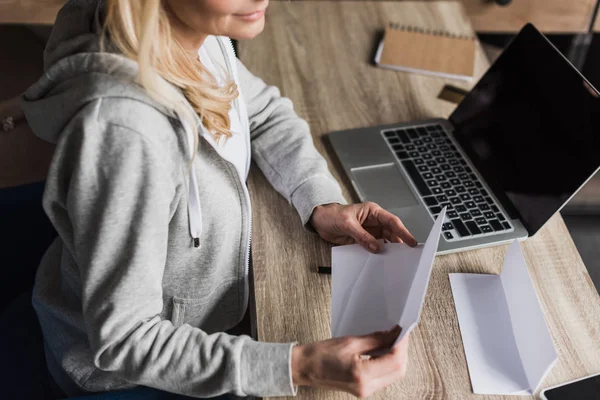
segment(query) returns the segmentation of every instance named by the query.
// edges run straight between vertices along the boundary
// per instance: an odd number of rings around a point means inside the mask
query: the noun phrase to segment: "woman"
[[[375,237],[417,245],[398,218],[371,203],[346,206],[338,186],[311,141],[307,124],[296,116],[289,101],[252,74],[236,58],[228,38],[251,39],[263,29],[267,0],[109,0],[105,1],[72,0],[61,10],[45,52],[45,75],[23,95],[23,108],[35,134],[57,145],[44,193],[44,208],[60,236],[46,252],[37,275],[33,300],[45,337],[47,364],[56,383],[68,394],[146,386],[197,397],[209,397],[225,393],[265,396],[294,394],[296,385],[310,385],[366,395],[402,377],[406,368],[407,341],[380,358],[365,360],[360,355],[391,345],[399,332],[398,328],[365,336],[330,340],[311,344],[265,343],[223,332],[240,322],[247,308],[251,213],[246,181],[251,155],[273,186],[295,206],[304,224],[325,239],[339,244],[357,241],[372,251],[379,250]]]

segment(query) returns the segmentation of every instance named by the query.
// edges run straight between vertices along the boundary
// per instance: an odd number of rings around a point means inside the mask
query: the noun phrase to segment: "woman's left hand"
[[[416,246],[417,242],[398,217],[385,210],[375,203],[371,202],[367,202],[349,205],[342,205],[335,203],[317,206],[314,210],[309,222],[315,230],[323,239],[336,244],[344,244],[359,243],[366,249],[374,253],[379,251],[380,245],[376,240],[382,238],[395,243],[405,243],[412,247]]]

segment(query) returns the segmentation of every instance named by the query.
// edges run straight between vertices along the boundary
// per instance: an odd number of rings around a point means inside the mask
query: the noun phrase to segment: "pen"
[[[331,274],[331,267],[329,266],[317,266],[317,272],[323,274]]]

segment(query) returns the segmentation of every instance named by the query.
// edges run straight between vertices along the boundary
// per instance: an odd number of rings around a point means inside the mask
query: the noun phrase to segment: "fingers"
[[[406,370],[408,359],[409,335],[407,335],[395,346],[391,350],[391,351],[379,357],[370,359],[366,367],[367,369],[366,373],[375,377],[381,377],[399,370],[404,373]]]
[[[416,246],[418,243],[412,235],[407,229],[398,217],[389,212],[382,208],[374,202],[371,211],[379,223],[383,226],[388,228],[394,235],[398,236],[401,240],[407,244],[412,247]]]
[[[347,224],[348,231],[347,234],[351,236],[356,242],[360,244],[366,249],[374,253],[378,252],[380,249],[380,245],[374,237],[362,227],[362,225],[355,219],[351,219]]]
[[[401,330],[397,325],[388,331],[376,332],[366,335],[355,337],[353,343],[353,350],[359,355],[368,353],[385,348],[389,348],[394,342],[398,336]]]

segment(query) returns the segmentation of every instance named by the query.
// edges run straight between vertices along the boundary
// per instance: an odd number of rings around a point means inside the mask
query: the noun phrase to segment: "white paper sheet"
[[[403,328],[397,342],[408,334],[416,325],[419,319],[438,243],[445,214],[445,208],[439,215],[425,244],[412,248],[404,244],[385,243],[378,254],[369,253],[359,245],[340,246],[332,248],[332,298],[331,309],[332,315],[331,326],[332,336],[360,335],[382,330],[388,330],[398,324]]]
[[[510,245],[505,258],[503,269],[500,275],[468,274],[449,274],[473,391],[477,394],[526,395],[534,393],[558,358],[522,254],[518,242],[516,241]]]

